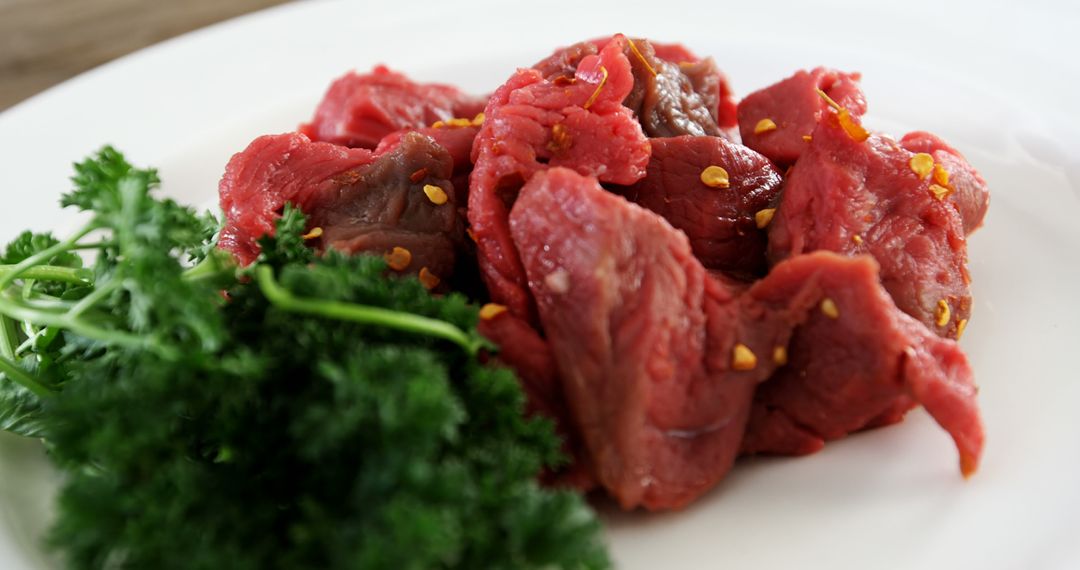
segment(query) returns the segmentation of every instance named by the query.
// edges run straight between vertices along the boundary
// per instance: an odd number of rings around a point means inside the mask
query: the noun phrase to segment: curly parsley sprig
[[[66,472],[50,541],[72,569],[114,567],[181,569],[391,568],[395,569],[522,568],[600,569],[609,565],[595,516],[578,494],[541,488],[535,480],[541,469],[560,462],[559,443],[549,421],[525,416],[525,397],[510,371],[482,364],[477,352],[488,345],[476,331],[477,309],[460,295],[433,296],[414,278],[389,277],[382,258],[329,252],[318,257],[303,244],[303,213],[286,207],[274,236],[264,237],[260,259],[245,269],[215,247],[216,220],[152,194],[158,183],[155,171],[134,168],[115,150],[107,148],[76,166],[75,188],[62,202],[85,211],[90,219],[67,239],[26,232],[9,245],[0,261],[0,429],[47,440],[51,458]]]

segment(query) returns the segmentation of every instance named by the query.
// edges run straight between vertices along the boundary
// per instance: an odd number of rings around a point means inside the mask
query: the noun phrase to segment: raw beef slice
[[[300,205],[308,217],[309,226],[322,228],[322,235],[312,242],[321,249],[331,248],[350,253],[364,252],[382,254],[401,248],[409,252],[409,262],[403,266],[392,266],[397,272],[416,274],[426,268],[429,275],[444,281],[452,276],[458,250],[464,237],[464,224],[457,209],[458,193],[450,181],[453,163],[449,153],[430,138],[418,133],[407,133],[397,145],[370,164],[353,170],[339,178],[342,184],[313,195]],[[440,202],[429,195],[424,187],[437,187],[441,193]]]
[[[682,137],[651,139],[652,155],[645,178],[628,187],[612,187],[616,191],[632,201],[661,215],[676,228],[682,230],[688,237],[694,253],[706,268],[731,273],[745,278],[764,275],[767,264],[765,253],[767,242],[765,230],[757,228],[756,215],[769,207],[779,196],[782,181],[780,172],[767,158],[743,146],[719,137]],[[701,180],[703,171],[712,166],[720,166],[728,175],[728,187],[710,187]]]
[[[919,402],[952,437],[959,452],[961,472],[967,477],[978,466],[984,435],[976,400],[976,390],[971,369],[957,343],[932,334],[925,326],[899,311],[878,282],[877,265],[868,255],[848,258],[824,251],[792,258],[777,265],[766,279],[754,286],[755,294],[767,298],[782,299],[812,291],[819,304],[796,329],[786,353],[786,364],[758,388],[743,445],[743,453],[805,454],[819,450],[825,443],[861,429],[898,421],[907,409]]]
[[[312,139],[346,146],[374,149],[381,139],[392,132],[407,128],[420,128],[430,126],[437,121],[447,121],[453,118],[472,118],[483,109],[484,100],[464,94],[452,86],[437,84],[421,84],[412,81],[402,74],[390,70],[384,66],[377,66],[368,74],[349,73],[336,80],[330,87],[319,105],[311,122],[301,126],[301,131]]]
[[[573,77],[577,65],[583,57],[596,53],[612,41],[621,41],[626,56],[632,65],[634,87],[623,102],[638,118],[646,134],[651,137],[690,135],[730,136],[728,131],[736,125],[736,105],[726,76],[720,72],[712,58],[700,59],[679,45],[656,43],[646,39],[633,39],[620,35],[582,42],[559,50],[534,66],[546,79],[568,81]]]
[[[947,197],[956,205],[962,219],[965,233],[969,235],[981,226],[989,205],[989,193],[986,182],[964,157],[961,153],[933,134],[919,131],[906,134],[899,143],[902,147],[914,153],[926,153],[931,155],[936,165],[940,165],[945,174],[936,171],[932,174],[937,178],[943,178],[952,190]]]
[[[966,262],[966,240],[962,221],[956,207],[945,197],[951,190],[936,183],[932,175],[922,176],[913,169],[911,161],[915,155],[892,140],[874,133],[860,143],[842,129],[832,111],[815,128],[813,138],[785,181],[783,198],[769,228],[769,256],[774,261],[820,249],[852,254],[868,253],[881,265],[880,278],[898,307],[940,335],[955,338],[970,316],[971,300]]]
[[[597,176],[601,181],[619,184],[632,184],[644,176],[650,152],[649,143],[631,112],[620,104],[633,86],[633,77],[620,40],[613,40],[599,54],[584,56],[576,68],[574,82],[566,83],[546,79],[535,69],[521,69],[496,91],[485,110],[485,119],[473,148],[474,169],[470,178],[468,218],[477,246],[478,259],[483,278],[494,301],[507,306],[516,315],[535,323],[535,313],[524,271],[509,233],[508,216],[520,188],[534,173],[555,166],[565,166],[583,174]]]
[[[230,160],[220,186],[221,205],[226,218],[219,246],[234,253],[241,263],[248,264],[259,255],[257,239],[274,231],[274,224],[286,202],[291,202],[307,214],[309,229],[319,227],[322,233],[308,242],[321,250],[330,247],[352,253],[364,252],[382,254],[399,247],[408,251],[408,262],[398,269],[413,274],[426,267],[434,277],[449,278],[454,265],[457,245],[462,241],[463,223],[456,209],[456,191],[449,181],[453,164],[450,155],[430,138],[417,133],[406,134],[394,148],[378,156],[364,149],[351,149],[327,143],[309,141],[305,135],[292,133],[260,137]],[[428,186],[438,187],[446,201],[436,204],[423,189]]]
[[[749,366],[735,354],[771,354],[775,347],[786,345],[789,326],[764,308],[745,313],[754,317],[743,320],[744,309],[732,291],[709,277],[692,253],[687,238],[657,215],[602,189],[594,179],[561,167],[534,175],[522,191],[510,215],[511,232],[522,258],[574,421],[585,442],[597,480],[626,508],[680,508],[709,489],[727,473],[737,453],[755,385],[767,376],[776,364],[764,357]]]
[[[866,113],[866,101],[858,83],[860,75],[856,73],[845,73],[820,67],[809,71],[798,71],[794,75],[768,87],[747,95],[738,105],[738,124],[743,143],[780,165],[787,165],[795,162],[801,155],[806,147],[805,137],[813,132],[818,122],[828,110],[828,105],[816,90],[822,90],[833,100],[857,117]],[[775,127],[762,129],[759,124],[766,119],[772,122]]]
[[[243,151],[234,155],[229,162],[219,185],[220,206],[225,218],[225,223],[219,238],[219,247],[233,253],[242,264],[250,264],[259,254],[258,239],[274,232],[274,226],[286,202],[301,205],[309,199],[310,195],[333,189],[341,184],[341,177],[353,170],[375,160],[374,155],[366,149],[350,149],[327,143],[313,143],[304,134],[289,134],[259,136]]]

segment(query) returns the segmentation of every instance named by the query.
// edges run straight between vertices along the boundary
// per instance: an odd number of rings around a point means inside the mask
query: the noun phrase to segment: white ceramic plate
[[[873,126],[898,134],[915,128],[936,131],[965,153],[990,182],[993,194],[989,218],[969,244],[975,296],[974,319],[963,342],[977,373],[988,438],[982,470],[968,482],[960,478],[950,440],[922,411],[898,426],[852,437],[808,458],[745,461],[713,492],[684,512],[655,515],[604,513],[617,565],[625,569],[774,568],[987,568],[1080,568],[1080,416],[1074,409],[1080,398],[1080,158],[1080,128],[1070,110],[1080,74],[1070,56],[1080,52],[1075,30],[1080,10],[1047,0],[1014,4],[903,2],[885,8],[862,2],[724,6],[670,1],[642,8],[627,2],[548,1],[531,8],[480,0],[434,3],[304,2],[249,16],[170,41],[71,80],[0,115],[0,239],[8,240],[24,227],[63,229],[74,221],[55,204],[74,162],[106,142],[115,144],[137,164],[160,166],[166,191],[191,203],[208,203],[227,158],[259,134],[289,130],[308,117],[329,81],[347,70],[385,62],[420,80],[452,82],[482,93],[559,45],[618,31],[683,43],[718,60],[742,95],[801,68],[820,64],[863,71]],[[0,568],[48,568],[37,546],[55,480],[36,443],[0,436]]]

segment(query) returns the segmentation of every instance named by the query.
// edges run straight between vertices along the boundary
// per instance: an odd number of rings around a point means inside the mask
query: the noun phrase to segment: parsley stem
[[[75,305],[70,308],[69,315],[72,318],[76,318],[90,308],[95,304],[105,298],[119,288],[120,284],[119,281],[113,280],[103,286],[97,287],[90,293],[78,301]]]
[[[0,290],[5,290],[18,278],[23,276],[27,271],[48,261],[58,254],[68,251],[82,238],[98,227],[92,222],[64,240],[57,243],[52,246],[26,258],[13,266],[8,266],[8,271],[0,274]]]
[[[72,251],[81,250],[101,250],[107,247],[113,247],[117,244],[110,240],[103,240],[98,242],[78,243],[71,247]]]
[[[439,338],[450,341],[460,346],[471,354],[475,354],[477,348],[466,333],[457,327],[444,321],[410,313],[395,311],[379,307],[344,302],[305,298],[297,296],[280,285],[275,279],[272,268],[264,265],[255,269],[255,277],[260,289],[273,306],[287,311],[377,326]]]
[[[26,279],[83,284],[88,284],[92,281],[93,273],[90,269],[47,265],[41,265],[27,268],[19,272],[19,277]],[[5,277],[16,269],[16,265],[0,265],[0,277]]]
[[[6,356],[0,356],[0,373],[3,373],[6,377],[25,388],[39,397],[46,398],[53,396],[55,392],[39,382],[20,368],[18,365]]]
[[[182,275],[183,279],[190,281],[196,281],[216,279],[224,275],[232,274],[235,270],[236,264],[231,254],[215,248],[209,252],[207,256],[199,263],[185,270]]]
[[[19,320],[28,321],[38,325],[53,326],[66,329],[83,337],[107,343],[135,348],[145,348],[158,349],[150,337],[100,328],[67,313],[59,313],[49,312],[22,304],[0,294],[0,314]]]
[[[14,321],[7,317],[0,315],[0,356],[11,359],[15,357],[16,351],[14,347],[14,343],[17,338]]]

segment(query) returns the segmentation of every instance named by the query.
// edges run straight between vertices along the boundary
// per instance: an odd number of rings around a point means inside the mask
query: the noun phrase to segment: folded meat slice
[[[845,73],[830,69],[819,67],[810,71],[800,70],[793,75],[773,85],[747,95],[738,105],[738,122],[743,144],[760,153],[782,166],[791,164],[799,158],[807,145],[804,138],[812,133],[818,122],[828,110],[828,104],[818,95],[817,90],[822,90],[833,100],[854,116],[862,116],[866,111],[866,101],[858,82],[861,76],[856,73]]]
[[[656,43],[646,39],[617,36],[578,43],[558,50],[552,55],[533,66],[548,79],[572,78],[578,62],[587,55],[594,54],[616,38],[622,42],[624,53],[631,63],[635,85],[623,102],[638,118],[646,134],[651,137],[667,137],[685,135],[730,137],[728,131],[737,125],[735,102],[726,76],[720,72],[712,58],[700,59],[680,45]]]
[[[686,237],[659,216],[602,189],[596,180],[559,167],[534,175],[523,189],[511,213],[511,233],[521,255],[575,424],[585,441],[597,480],[626,508],[680,508],[710,488],[729,471],[738,450],[754,388],[777,365],[767,355],[786,343],[789,328],[784,314],[743,306],[732,290],[710,277],[693,255]]]
[[[274,226],[286,202],[301,205],[310,199],[311,195],[335,189],[348,177],[350,172],[375,160],[373,152],[363,149],[351,149],[328,143],[312,142],[304,134],[291,133],[257,137],[244,151],[233,155],[219,184],[219,199],[225,222],[219,238],[219,247],[231,252],[243,264],[249,264],[258,256],[259,250],[257,240],[264,235],[273,234]]]
[[[769,228],[769,257],[774,261],[820,249],[850,254],[870,253],[879,263],[881,281],[899,308],[942,336],[957,338],[970,316],[971,300],[966,262],[966,240],[960,213],[946,197],[953,189],[938,183],[931,169],[912,160],[916,155],[890,139],[874,133],[860,143],[841,127],[835,113],[830,112],[816,127],[804,153],[786,179],[783,198]]]
[[[764,275],[767,264],[765,253],[767,238],[765,231],[757,227],[757,220],[764,222],[771,211],[769,207],[778,198],[782,181],[780,171],[765,157],[745,147],[718,137],[682,137],[651,139],[652,153],[646,177],[629,187],[613,187],[615,191],[632,201],[659,214],[688,237],[695,256],[709,269],[722,271],[748,278]],[[702,181],[702,175],[709,167],[724,168],[728,178],[727,187],[709,186]]]
[[[633,66],[635,82],[634,88],[622,103],[634,112],[641,122],[645,133],[651,137],[669,137],[683,135],[708,136],[727,136],[717,123],[722,85],[727,84],[711,58],[683,65],[667,61],[657,56],[651,44],[646,40],[629,39],[626,43],[627,56]],[[684,69],[691,70],[692,74],[684,73]]]
[[[780,303],[794,295],[809,295],[821,301],[794,332],[787,350],[787,363],[758,388],[742,448],[743,453],[805,454],[819,450],[826,442],[862,429],[898,421],[911,406],[919,402],[952,437],[959,452],[961,472],[966,476],[975,471],[981,454],[984,434],[976,401],[976,391],[971,368],[957,343],[932,334],[925,326],[898,310],[878,281],[877,265],[870,256],[842,257],[825,251],[794,257],[775,266],[767,278],[753,286],[754,296]]]
[[[221,247],[233,252],[242,263],[250,263],[258,254],[257,238],[273,232],[273,225],[285,203],[292,202],[308,216],[308,228],[320,228],[322,233],[307,242],[318,249],[332,248],[351,253],[364,252],[382,254],[401,248],[390,267],[405,273],[419,273],[424,267],[431,276],[444,280],[452,275],[457,249],[463,240],[463,223],[456,208],[457,194],[449,179],[452,173],[452,160],[448,152],[430,138],[418,133],[408,133],[392,148],[379,156],[362,149],[350,149],[328,143],[312,142],[300,133],[261,137],[231,159],[220,185],[221,202],[226,219],[220,242]]]
[[[671,59],[678,56],[678,51],[669,52],[657,44],[653,44],[657,57],[679,66],[680,70],[690,81],[694,91],[699,94],[708,107],[723,135],[730,140],[735,140],[737,133],[737,104],[727,76],[720,71],[713,57],[692,60],[684,59]]]
[[[449,85],[416,83],[400,73],[392,71],[384,66],[377,66],[370,73],[362,74],[350,72],[334,81],[320,103],[311,122],[301,126],[300,130],[312,139],[346,146],[374,149],[387,134],[406,128],[420,128],[429,126],[438,121],[447,121],[454,118],[472,118],[484,108],[484,98],[470,96]]]
[[[962,218],[965,233],[969,235],[981,226],[989,205],[989,193],[987,185],[983,178],[958,150],[950,146],[937,136],[926,132],[919,131],[906,134],[899,142],[902,147],[914,153],[926,153],[931,155],[936,165],[940,165],[942,171],[934,171],[935,177],[947,181],[948,188],[952,190],[947,196],[956,206]]]
[[[470,177],[468,220],[476,241],[479,267],[493,300],[509,307],[511,313],[535,322],[535,314],[524,270],[509,233],[508,216],[519,189],[534,173],[555,166],[565,166],[583,174],[594,175],[604,182],[631,184],[644,176],[650,152],[649,143],[631,112],[620,104],[634,84],[630,64],[623,52],[622,39],[614,39],[597,54],[584,56],[578,64],[572,81],[547,80],[537,69],[519,69],[507,83],[497,89],[485,110],[485,119],[473,148],[474,169]]]

